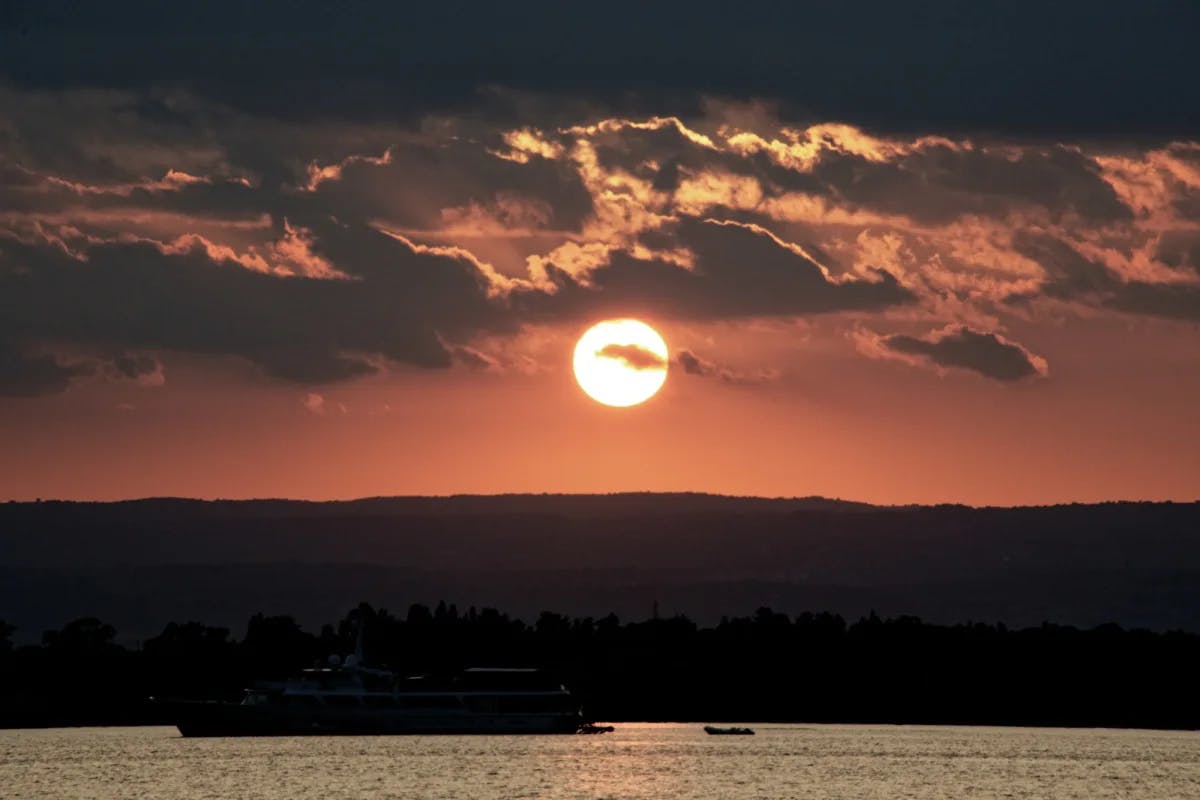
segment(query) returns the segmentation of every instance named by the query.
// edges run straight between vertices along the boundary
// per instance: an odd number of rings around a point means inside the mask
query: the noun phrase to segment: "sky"
[[[376,495],[523,492],[697,491],[778,496],[822,495],[882,503],[1034,504],[1122,499],[1196,500],[1200,491],[1200,99],[1192,46],[1200,11],[1189,3],[761,4],[439,4],[418,8],[363,4],[8,4],[0,15],[0,498],[117,499],[148,496],[344,498]],[[640,318],[660,332],[670,349],[667,383],[652,400],[630,408],[603,407],[581,391],[570,370],[574,343],[595,321]]]

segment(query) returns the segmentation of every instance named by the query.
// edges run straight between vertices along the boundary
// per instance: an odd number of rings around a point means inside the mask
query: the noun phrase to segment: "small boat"
[[[615,730],[614,726],[608,725],[599,725],[592,723],[586,723],[579,726],[576,734],[597,734],[610,733]]]
[[[703,730],[710,735],[755,735],[755,731],[751,728],[739,727],[725,727],[725,728],[706,725]]]

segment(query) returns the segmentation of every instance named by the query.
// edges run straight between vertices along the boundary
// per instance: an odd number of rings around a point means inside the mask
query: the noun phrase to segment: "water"
[[[883,798],[1200,798],[1200,732],[881,726],[791,726],[760,724],[755,737],[709,737],[695,724],[618,724],[616,733],[593,736],[502,737],[364,737],[227,739],[181,739],[173,728],[62,729],[38,731],[0,731],[0,797],[27,800],[46,798],[169,798],[181,800],[337,800],[343,798],[471,798],[475,800],[529,798],[789,798],[856,800]]]

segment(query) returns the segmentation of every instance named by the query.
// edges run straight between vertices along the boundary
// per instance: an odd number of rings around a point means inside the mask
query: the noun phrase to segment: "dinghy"
[[[741,727],[725,727],[725,728],[708,725],[704,727],[705,732],[710,735],[754,735],[755,733],[753,729]]]

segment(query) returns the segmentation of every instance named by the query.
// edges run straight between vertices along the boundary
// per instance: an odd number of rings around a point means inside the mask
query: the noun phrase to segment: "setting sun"
[[[640,321],[632,319],[615,319],[597,323],[581,337],[574,351],[574,371],[579,385],[590,397],[603,404],[616,407],[626,407],[642,403],[659,391],[666,379],[668,362],[667,344],[654,329]]]

